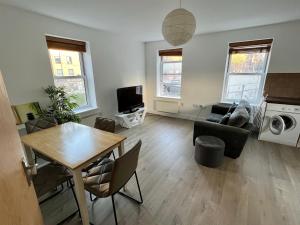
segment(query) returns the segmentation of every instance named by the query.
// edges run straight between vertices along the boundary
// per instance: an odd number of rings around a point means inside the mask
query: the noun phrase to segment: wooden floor
[[[122,130],[121,133],[127,136],[126,147],[132,146],[138,139],[142,139],[143,143],[139,161],[138,174],[145,204],[139,206],[120,196],[116,196],[116,203],[119,225],[249,225],[300,225],[300,149],[264,142],[260,142],[253,138],[249,139],[240,158],[234,160],[227,157],[222,167],[215,169],[208,168],[198,165],[193,159],[194,149],[192,142],[193,122],[184,120],[152,115],[147,115],[144,125],[127,130]],[[72,198],[71,191],[68,190],[42,205],[42,209],[46,224],[56,224],[61,218],[75,211],[75,204]],[[110,198],[98,200],[92,204],[87,197],[90,210],[91,221],[96,225],[114,225],[113,212]],[[128,191],[137,197],[137,188],[134,179],[128,184]],[[77,215],[63,225],[74,225],[81,224]]]

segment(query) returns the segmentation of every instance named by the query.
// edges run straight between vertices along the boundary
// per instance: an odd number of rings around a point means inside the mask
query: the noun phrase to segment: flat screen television
[[[118,109],[119,112],[127,113],[134,112],[138,107],[142,107],[144,106],[143,99],[143,89],[141,85],[139,86],[126,87],[117,89]]]

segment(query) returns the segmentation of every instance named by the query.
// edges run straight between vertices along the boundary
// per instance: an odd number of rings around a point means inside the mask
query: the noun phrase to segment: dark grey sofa
[[[233,158],[238,158],[240,155],[250,133],[250,130],[252,126],[250,123],[245,124],[242,128],[221,124],[219,123],[222,118],[229,110],[233,112],[235,109],[235,107],[230,108],[231,104],[220,103],[212,106],[211,113],[206,121],[195,121],[194,126],[193,142],[195,145],[195,139],[199,136],[204,135],[208,135],[217,137],[221,139],[225,142],[225,150],[224,155]]]

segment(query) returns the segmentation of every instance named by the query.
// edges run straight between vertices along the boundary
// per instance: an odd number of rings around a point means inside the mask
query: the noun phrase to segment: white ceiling
[[[147,41],[162,40],[161,26],[164,16],[170,11],[179,6],[179,0],[0,0],[1,3],[18,7],[35,12],[93,28],[131,35],[135,38],[142,41]],[[190,11],[195,15],[197,23],[197,28],[196,33],[205,33],[228,30],[264,25],[288,21],[300,19],[300,0],[182,0],[182,7]]]

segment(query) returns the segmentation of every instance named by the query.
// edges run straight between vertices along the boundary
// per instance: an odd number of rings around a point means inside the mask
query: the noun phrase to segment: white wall
[[[49,34],[81,40],[87,41],[90,45],[94,76],[96,95],[99,108],[102,113],[107,116],[111,116],[117,111],[116,88],[132,85],[145,84],[145,75],[144,44],[119,35],[92,29],[48,17],[36,14],[15,8],[6,6],[0,4],[0,70],[2,71],[6,84],[9,96],[12,104],[19,104],[34,101],[46,102],[46,98],[41,88],[53,84],[53,81],[47,47],[44,34]]]
[[[221,100],[227,50],[229,42],[241,41],[255,39],[274,38],[274,43],[270,63],[269,72],[300,72],[300,44],[298,44],[300,35],[300,21],[293,22],[240,30],[200,35],[195,36],[190,42],[183,46],[183,66],[182,89],[182,98],[180,101],[180,113],[172,116],[194,119],[197,114],[198,109],[193,108],[193,104],[212,104]],[[173,48],[164,41],[146,43],[146,65],[147,105],[148,111],[156,113],[154,105],[154,101],[156,99],[156,67],[158,50],[162,49]]]

